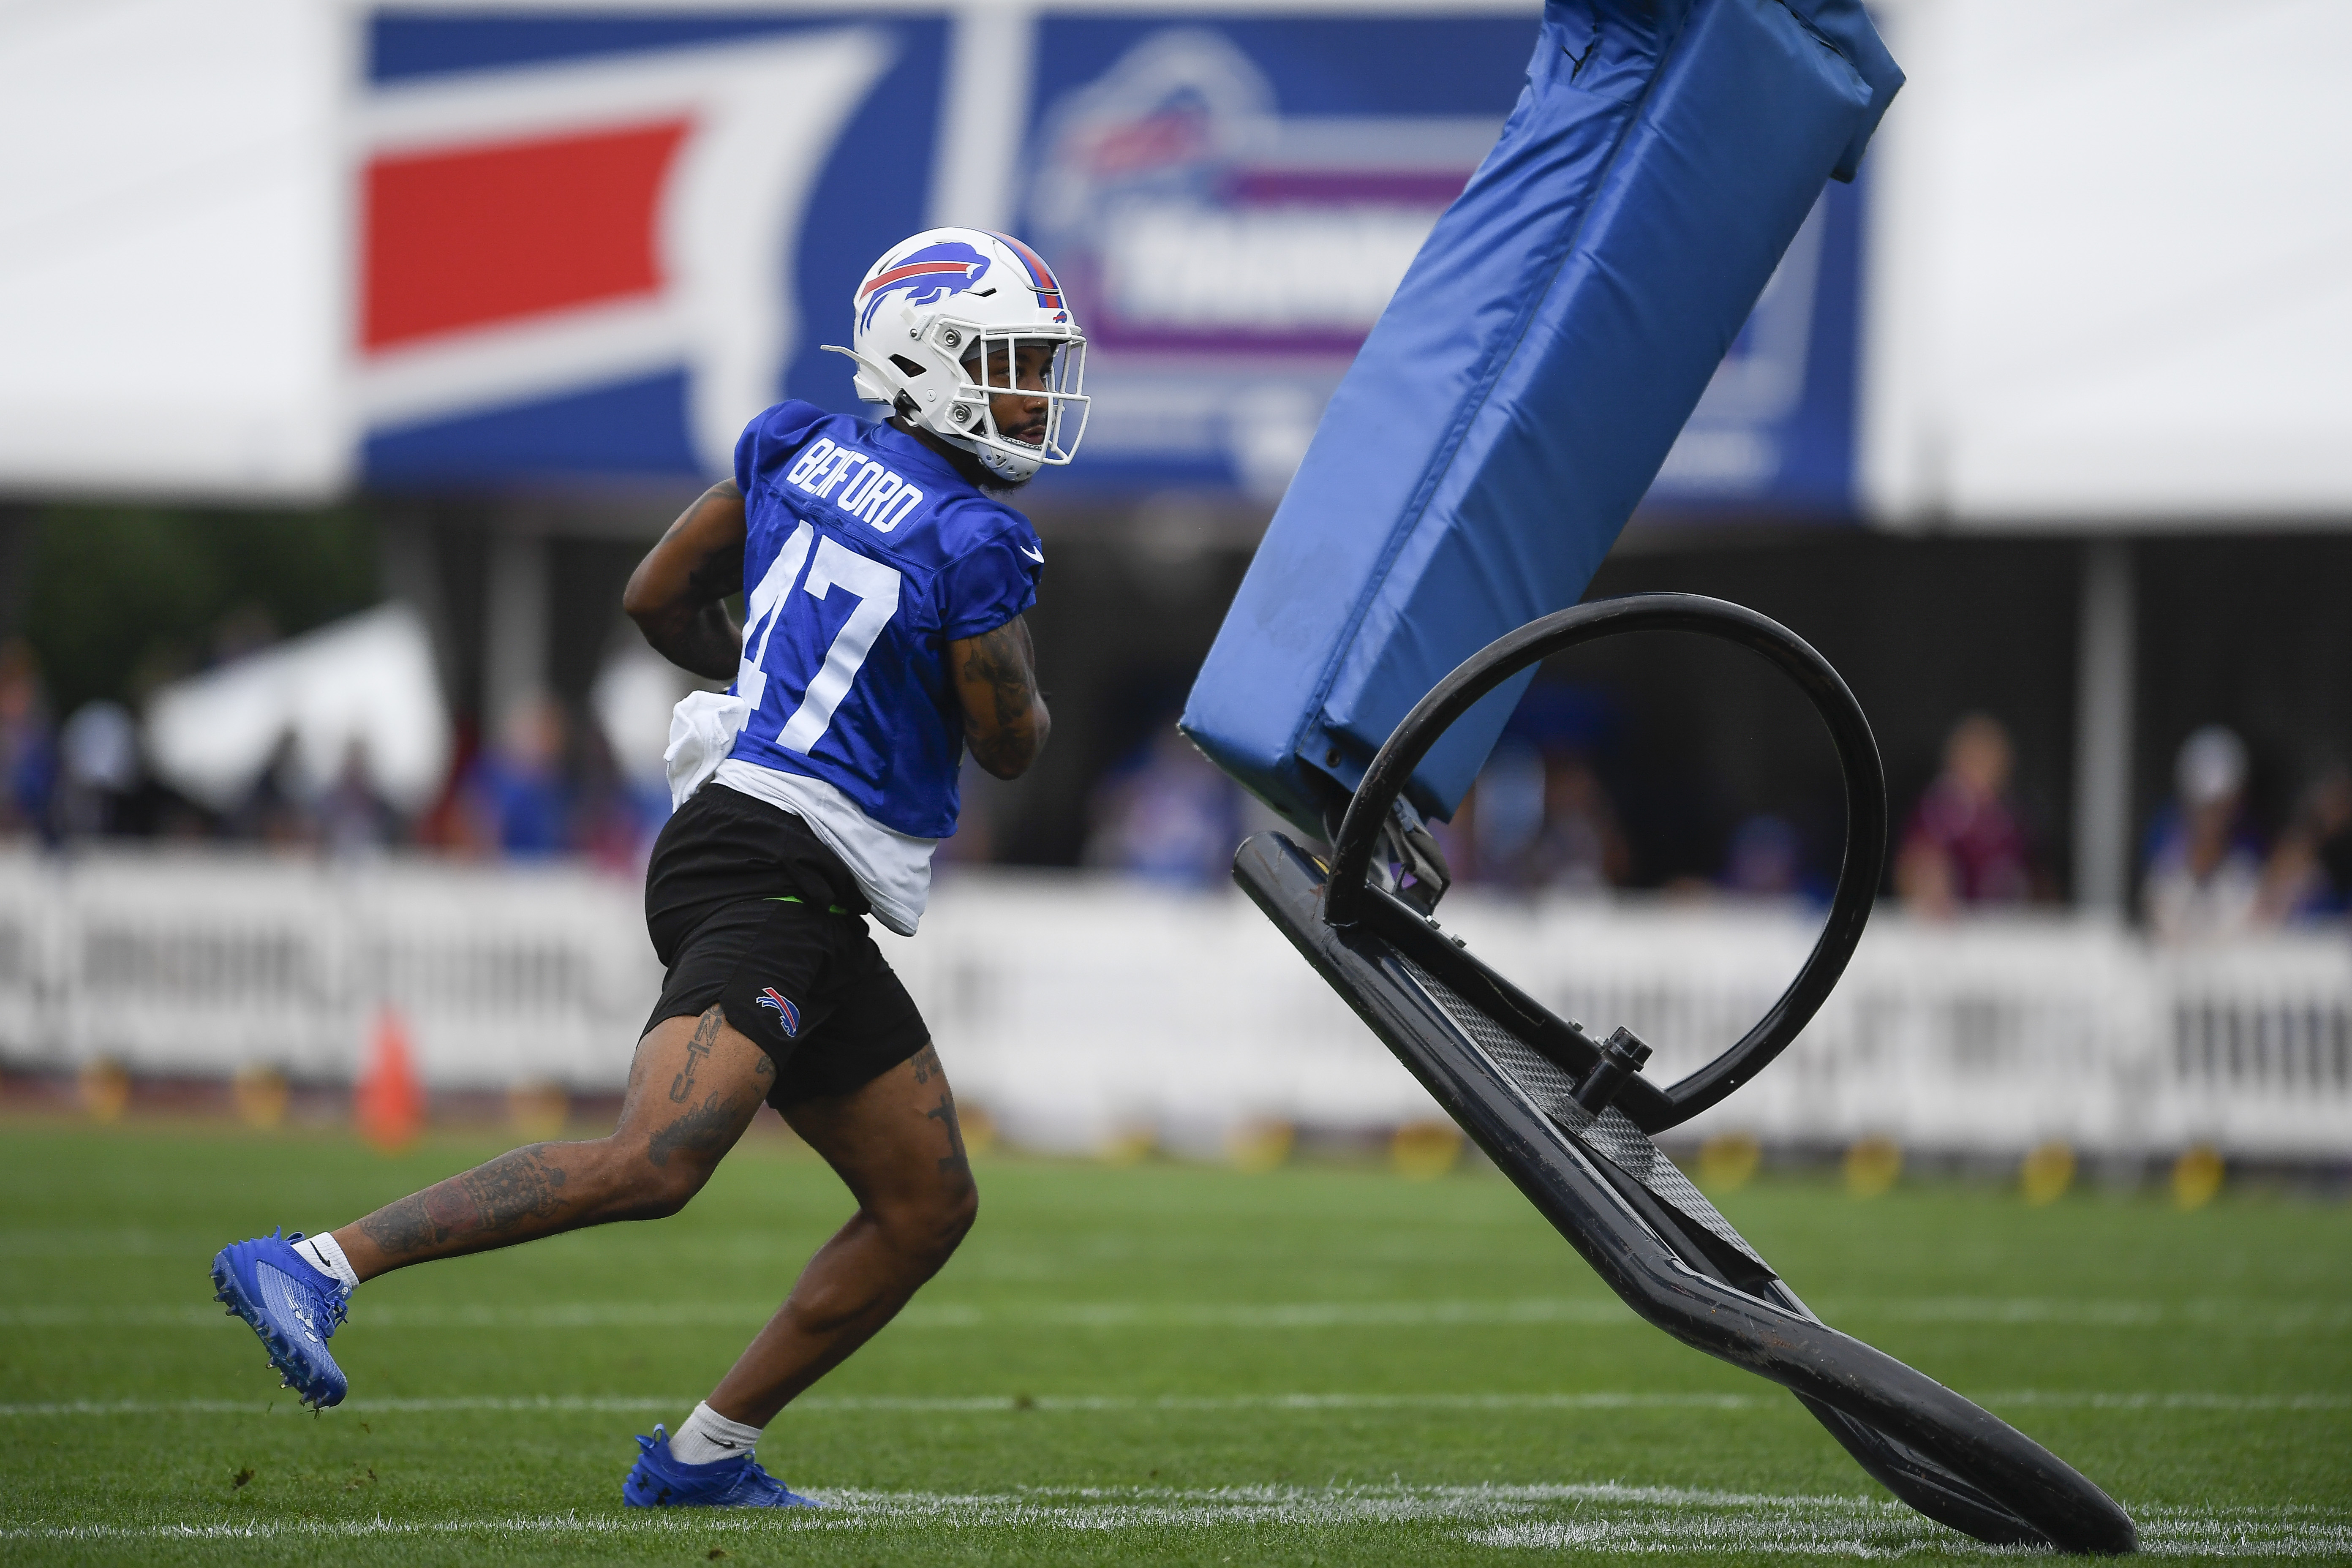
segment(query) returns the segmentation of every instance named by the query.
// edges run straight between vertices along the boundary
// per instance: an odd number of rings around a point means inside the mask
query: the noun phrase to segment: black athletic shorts
[[[766,1049],[778,1069],[768,1102],[781,1108],[807,1099],[847,1093],[917,1054],[930,1038],[917,1006],[872,940],[862,917],[871,909],[846,867],[799,816],[714,783],[708,784],[669,819],[654,847],[646,879],[646,919],[655,951],[667,971],[662,994],[645,1027],[720,1005],[730,1026]]]

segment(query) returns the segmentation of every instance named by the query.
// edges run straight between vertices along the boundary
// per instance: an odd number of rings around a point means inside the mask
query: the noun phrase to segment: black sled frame
[[[1655,593],[1583,605],[1520,627],[1465,661],[1423,700],[1390,736],[1348,805],[1328,867],[1277,832],[1255,835],[1236,852],[1235,879],[1453,1117],[1638,1315],[1679,1341],[1787,1387],[1870,1474],[1919,1512],[1986,1542],[2105,1554],[2133,1552],[2137,1534],[2128,1515],[2080,1473],[1992,1415],[1897,1360],[1822,1323],[1651,1140],[1722,1100],[1772,1060],[1811,1019],[1842,973],[1865,923],[1884,864],[1887,826],[1882,764],[1864,714],[1832,667],[1791,631],[1747,608],[1696,595]],[[1371,862],[1404,784],[1432,744],[1470,706],[1507,678],[1555,652],[1623,632],[1695,632],[1746,647],[1796,680],[1831,731],[1843,773],[1848,833],[1826,927],[1799,975],[1755,1028],[1711,1064],[1664,1089],[1639,1075],[1647,1048],[1624,1029],[1599,1043],[1492,971],[1413,906],[1377,883]]]

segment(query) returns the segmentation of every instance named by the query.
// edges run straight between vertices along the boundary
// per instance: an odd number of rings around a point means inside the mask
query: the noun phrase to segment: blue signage
[[[841,340],[854,287],[882,246],[929,225],[955,19],[944,11],[668,10],[381,9],[371,16],[352,183],[355,321],[349,350],[365,480],[377,488],[511,486],[625,474],[670,479],[723,473],[743,421],[784,395],[849,408],[846,370],[819,344]],[[1271,502],[1286,486],[1336,385],[1433,225],[1489,150],[1519,95],[1535,29],[1530,16],[1467,13],[1358,16],[1057,12],[1034,18],[1029,99],[986,105],[1003,119],[971,132],[1021,143],[1012,226],[1052,261],[1089,337],[1090,417],[1079,464],[1040,479],[1040,491],[1235,490]],[[1850,512],[1861,192],[1832,185],[1735,344],[1648,499],[1655,510]]]
[[[1520,90],[1534,29],[1527,16],[1203,18],[1128,15],[1112,17],[1050,16],[1040,24],[1022,225],[1065,277],[1090,341],[1087,389],[1094,398],[1082,467],[1056,479],[1072,487],[1234,487],[1271,500],[1286,487],[1335,386],[1431,227],[1494,142]]]

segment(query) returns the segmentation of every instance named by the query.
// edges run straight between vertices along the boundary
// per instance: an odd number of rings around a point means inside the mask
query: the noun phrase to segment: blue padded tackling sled
[[[1573,604],[1640,497],[1827,176],[1849,174],[1900,77],[1852,0],[1551,0],[1523,97],[1495,151],[1427,243],[1337,395],[1196,683],[1183,727],[1213,757],[1331,849],[1326,858],[1269,830],[1239,847],[1236,883],[1632,1310],[1680,1342],[1787,1387],[1868,1473],[1920,1513],[1988,1542],[2105,1554],[2136,1550],[2137,1526],[2097,1486],[2029,1436],[1914,1369],[1823,1323],[1652,1141],[1722,1100],[1771,1061],[1815,1016],[1858,943],[1885,863],[1884,772],[1866,717],[1833,668],[1788,629],[1742,607],[1678,594]],[[1829,915],[1801,973],[1753,1028],[1709,1064],[1667,1086],[1643,1077],[1652,1048],[1628,1027],[1599,1038],[1512,984],[1433,918],[1446,870],[1431,837],[1399,805],[1451,816],[1539,660],[1615,634],[1701,634],[1747,648],[1794,680],[1829,731],[1843,773],[1847,838]]]
[[[1431,235],[1333,399],[1194,685],[1181,727],[1208,755],[1293,823],[1319,837],[1398,721],[1455,665],[1504,633],[1576,602],[1656,471],[1828,177],[1849,178],[1902,76],[1854,0],[1548,0],[1525,90],[1494,150]],[[1422,812],[1449,816],[1484,763],[1532,670],[1501,687],[1444,735],[1408,781],[1405,795]]]

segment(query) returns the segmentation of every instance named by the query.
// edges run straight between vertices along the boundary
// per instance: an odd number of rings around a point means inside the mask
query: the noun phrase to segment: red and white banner
[[[360,412],[370,426],[445,417],[680,364],[688,371],[688,427],[701,463],[723,472],[744,421],[777,398],[778,370],[804,333],[834,325],[794,320],[792,247],[818,168],[892,58],[887,32],[854,25],[759,40],[401,84],[372,93],[357,121],[360,282],[355,384]]]

